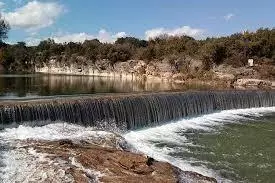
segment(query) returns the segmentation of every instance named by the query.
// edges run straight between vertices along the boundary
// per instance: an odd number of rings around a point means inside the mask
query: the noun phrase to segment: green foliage
[[[33,68],[34,61],[33,52],[32,48],[28,47],[25,46],[27,45],[23,42],[19,42],[15,45],[7,46],[4,50],[3,59],[3,63],[2,63],[8,70],[13,71],[20,72],[31,71]]]
[[[144,40],[142,40],[132,37],[127,37],[123,38],[118,38],[115,43],[116,44],[128,44],[135,47],[139,48],[142,47],[146,47],[148,46],[148,42]]]
[[[96,61],[99,54],[99,48],[101,44],[99,40],[95,39],[93,40],[87,40],[83,43],[82,47],[84,54],[84,55],[87,59],[92,61],[94,63]]]
[[[215,40],[215,42],[208,42],[203,45],[200,50],[200,54],[202,59],[204,62],[204,66],[206,70],[209,70],[212,66],[213,64],[218,65],[224,62],[224,61],[227,57],[227,50],[223,43],[217,42],[217,44]]]
[[[149,46],[145,48],[144,48],[139,51],[138,59],[144,60],[147,61],[151,61],[155,59],[156,59],[156,51],[154,47],[153,46]]]
[[[5,20],[0,17],[0,40],[1,42],[8,37],[8,31],[10,30],[10,26],[9,25]]]
[[[116,46],[112,46],[109,50],[107,55],[107,59],[111,61],[112,65],[113,64],[120,61],[121,62],[122,62],[126,61],[130,59],[132,55],[131,56],[131,51],[128,45],[118,45]]]
[[[83,43],[75,43],[71,42],[62,44],[58,44],[50,39],[40,42],[39,46],[31,47],[27,47],[25,43],[21,42],[15,45],[6,45],[4,51],[4,65],[12,71],[23,70],[31,70],[30,67],[37,66],[41,66],[49,64],[51,59],[54,58],[59,62],[65,65],[69,65],[73,63],[83,65],[87,65],[94,63],[98,60],[108,60],[113,64],[117,62],[123,62],[132,59],[140,59],[149,62],[156,62],[164,59],[168,60],[171,66],[177,67],[177,63],[181,60],[187,62],[186,58],[200,59],[204,65],[204,70],[210,70],[214,65],[227,64],[236,67],[244,66],[247,62],[248,57],[257,60],[268,60],[275,64],[275,29],[265,29],[261,28],[255,32],[251,32],[237,33],[230,36],[217,38],[208,38],[204,40],[195,40],[194,38],[187,36],[172,37],[167,35],[162,35],[154,39],[147,41],[132,37],[118,38],[113,44],[109,43],[101,43],[98,39],[87,40]],[[0,24],[0,39],[6,38],[8,27],[3,20]]]

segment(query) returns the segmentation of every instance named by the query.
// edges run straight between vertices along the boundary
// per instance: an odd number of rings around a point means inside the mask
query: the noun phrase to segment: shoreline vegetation
[[[91,40],[87,40],[82,43],[56,43],[50,39],[42,41],[36,46],[28,46],[23,41],[13,45],[1,43],[1,51],[0,70],[8,72],[21,73],[33,73],[38,72],[52,74],[87,75],[130,78],[139,79],[172,81],[177,83],[200,82],[213,85],[214,84],[228,86],[246,87],[251,86],[259,88],[273,88],[275,84],[275,29],[265,29],[261,28],[254,32],[247,32],[233,34],[229,36],[216,38],[207,38],[203,40],[196,40],[192,37],[184,36],[172,37],[167,35],[163,35],[147,41],[132,37],[119,38],[113,43],[101,43],[98,39]],[[248,59],[253,59],[253,66],[249,66]]]

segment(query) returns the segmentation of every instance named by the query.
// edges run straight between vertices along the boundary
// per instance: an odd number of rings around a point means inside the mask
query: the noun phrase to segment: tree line
[[[254,32],[245,32],[217,38],[209,38],[202,40],[197,40],[188,36],[174,36],[162,35],[156,38],[148,40],[144,40],[133,37],[118,38],[114,43],[101,43],[98,39],[87,40],[82,43],[77,43],[71,42],[59,44],[50,39],[42,41],[36,46],[28,46],[23,41],[12,45],[1,42],[1,58],[0,62],[9,72],[29,72],[33,71],[34,66],[41,66],[49,64],[51,58],[55,58],[60,63],[66,65],[76,64],[83,65],[93,64],[97,61],[103,60],[107,60],[112,64],[118,62],[122,62],[133,59],[143,60],[147,62],[160,62],[167,59],[171,64],[175,64],[174,60],[184,57],[188,57],[201,60],[205,70],[210,70],[213,66],[223,64],[230,65],[234,67],[240,67],[246,65],[248,58],[252,58],[258,61],[266,61],[275,64],[275,29],[261,28]],[[8,26],[0,22],[0,36],[1,40],[7,36]],[[80,60],[79,57],[86,58]]]

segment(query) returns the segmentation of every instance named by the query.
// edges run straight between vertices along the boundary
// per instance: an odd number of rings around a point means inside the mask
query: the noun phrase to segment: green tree
[[[8,33],[10,29],[10,27],[8,23],[3,19],[2,19],[0,15],[0,41],[2,42],[3,40],[8,38]]]
[[[144,47],[148,46],[148,42],[146,40],[142,40],[132,37],[121,37],[123,38],[118,38],[115,43],[116,44],[129,44],[133,46],[138,48],[143,47]]]
[[[10,29],[10,27],[8,23],[3,19],[2,19],[0,15],[0,68],[4,61],[4,47],[6,47],[6,44],[3,43],[3,40],[7,38],[8,38],[8,33]]]

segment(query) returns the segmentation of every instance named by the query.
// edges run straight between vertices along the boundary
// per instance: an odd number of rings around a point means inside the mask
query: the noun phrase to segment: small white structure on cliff
[[[248,65],[249,67],[253,67],[254,65],[254,60],[252,59],[248,59]]]

